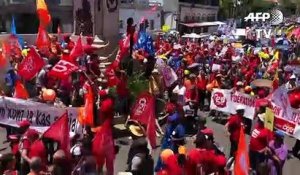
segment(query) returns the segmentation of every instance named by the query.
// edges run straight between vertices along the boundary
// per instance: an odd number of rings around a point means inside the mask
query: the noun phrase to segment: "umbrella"
[[[192,69],[201,65],[198,63],[193,63],[187,67],[189,68],[187,69]]]
[[[186,34],[181,37],[185,38],[201,38],[201,36],[195,33],[190,33],[192,34]]]
[[[272,88],[273,86],[273,81],[266,79],[257,79],[251,82],[251,86],[260,87],[265,87]]]

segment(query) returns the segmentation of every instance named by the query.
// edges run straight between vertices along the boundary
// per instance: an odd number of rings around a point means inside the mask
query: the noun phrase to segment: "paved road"
[[[116,172],[123,171],[126,169],[126,165],[127,155],[129,149],[129,145],[132,141],[129,139],[124,131],[125,128],[121,125],[117,125],[116,127],[120,132],[120,138],[117,139],[117,142],[120,146],[120,150],[115,163],[115,168]],[[223,125],[212,122],[209,118],[207,123],[210,128],[214,129],[215,140],[222,146],[227,154],[228,156],[229,151],[229,147],[230,145],[228,137],[226,137],[224,133],[224,129]],[[300,174],[300,160],[296,159],[290,159],[285,163],[284,170],[284,175],[296,175]],[[6,134],[4,129],[0,128],[0,149],[8,145],[1,144],[3,143],[2,142],[5,138],[5,134]],[[285,140],[289,147],[291,149],[293,145],[294,145],[295,139],[286,136]],[[153,156],[156,160],[158,157],[160,151],[160,149],[153,150]],[[188,139],[188,143],[187,148],[192,148],[193,146],[191,139]],[[127,141],[128,145],[125,144]],[[6,152],[10,150],[6,150],[5,152]],[[159,144],[159,140],[158,138],[158,142]]]

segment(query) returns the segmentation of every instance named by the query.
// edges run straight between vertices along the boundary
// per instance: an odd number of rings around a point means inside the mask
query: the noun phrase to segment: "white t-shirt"
[[[178,100],[179,104],[184,105],[185,103],[185,98],[186,88],[185,86],[179,87],[179,85],[178,85],[173,89],[173,93],[178,94]]]

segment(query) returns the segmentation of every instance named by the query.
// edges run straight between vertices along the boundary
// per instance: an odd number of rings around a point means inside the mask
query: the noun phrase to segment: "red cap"
[[[202,133],[209,136],[213,136],[213,130],[209,128],[205,128],[207,129],[201,130]]]
[[[39,136],[39,135],[38,131],[37,131],[33,129],[29,129],[26,133],[26,136],[30,139],[38,138]]]
[[[24,120],[18,123],[18,124],[20,128],[23,127],[28,127],[32,124],[27,120]]]

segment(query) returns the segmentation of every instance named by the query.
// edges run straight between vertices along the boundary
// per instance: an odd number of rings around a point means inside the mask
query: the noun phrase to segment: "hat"
[[[179,154],[185,155],[186,153],[186,147],[184,146],[179,146],[178,151]]]
[[[217,74],[216,77],[222,77],[222,74]]]
[[[296,79],[296,77],[294,73],[289,79],[291,80],[292,79]]]
[[[258,119],[262,122],[266,121],[265,120],[265,113],[261,113],[263,114],[258,114]]]
[[[81,154],[81,150],[79,145],[76,145],[72,147],[70,151],[70,153],[74,156],[80,156]]]
[[[236,110],[237,111],[241,110],[245,110],[245,107],[242,105],[237,105]]]
[[[285,135],[283,131],[277,130],[274,132],[275,137],[276,136],[282,138],[284,138]]]
[[[196,75],[192,73],[192,74],[189,75],[190,78],[196,78]]]
[[[175,154],[174,153],[171,149],[166,149],[162,151],[160,155],[161,158],[163,162],[166,162],[169,157]]]
[[[202,133],[208,136],[213,136],[214,134],[213,130],[211,128],[208,128],[201,130]]]
[[[18,124],[20,128],[21,128],[25,127],[23,128],[28,127],[32,124],[28,121],[28,120],[24,120],[18,123]]]
[[[27,137],[30,139],[36,139],[40,136],[39,135],[38,131],[37,131],[33,129],[29,129],[26,133]]]
[[[244,85],[242,81],[239,81],[235,84],[238,86],[243,86]]]
[[[137,121],[132,120],[128,121],[129,125],[129,126],[128,128],[130,132],[134,135],[138,137],[141,137],[145,135],[144,130],[144,129]]]
[[[152,73],[159,73],[158,69],[153,69]]]

